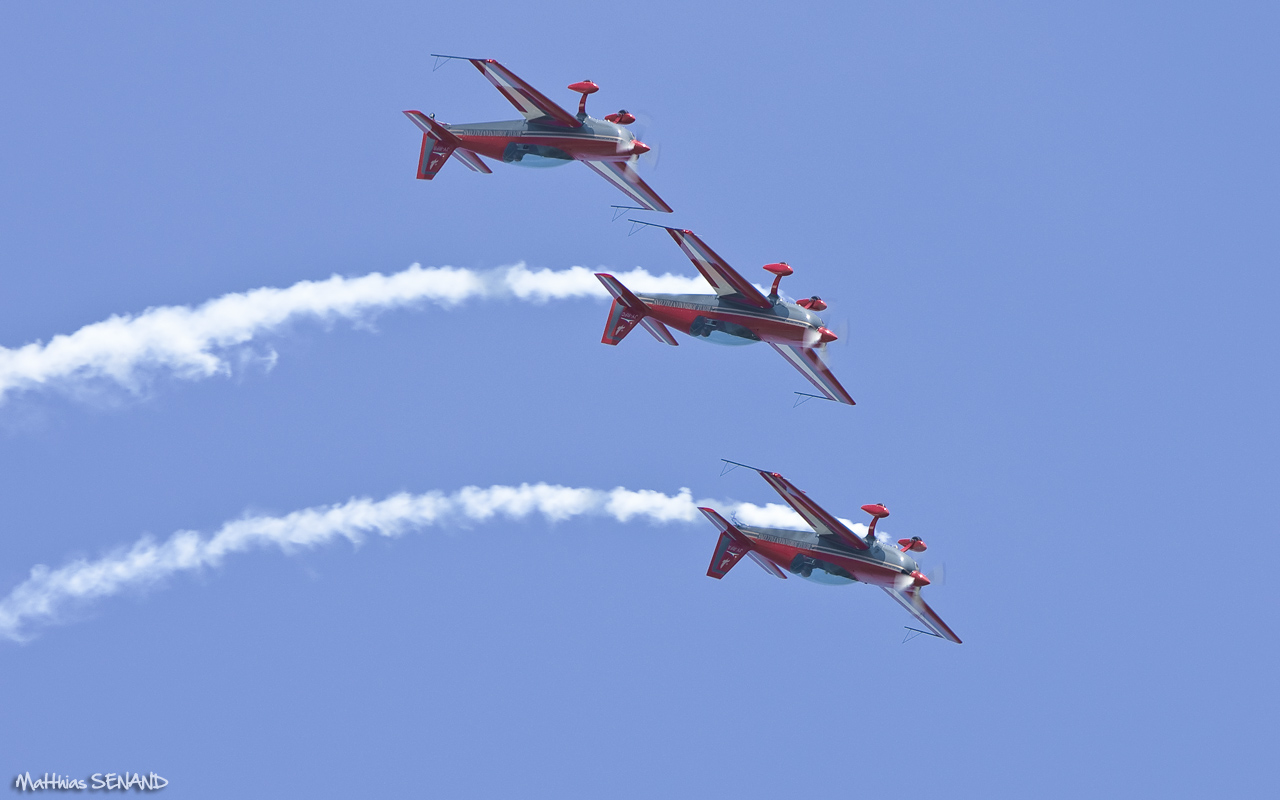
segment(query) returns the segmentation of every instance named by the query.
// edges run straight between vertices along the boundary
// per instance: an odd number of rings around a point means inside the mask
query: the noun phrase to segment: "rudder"
[[[603,344],[616,345],[643,319],[643,312],[637,312],[615,298],[610,311],[601,341]]]
[[[708,576],[717,579],[722,579],[751,549],[737,540],[731,533],[722,530],[707,571]]]
[[[426,180],[432,180],[455,149],[454,145],[448,144],[432,138],[431,134],[424,134],[416,178]]]

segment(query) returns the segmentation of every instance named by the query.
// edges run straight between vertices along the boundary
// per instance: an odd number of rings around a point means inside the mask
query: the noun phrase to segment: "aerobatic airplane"
[[[493,170],[478,156],[485,156],[505,163],[529,167],[555,167],[577,161],[592,169],[646,210],[668,212],[673,210],[638,176],[635,167],[638,157],[651,149],[626,128],[636,118],[624,109],[601,120],[588,116],[585,110],[586,98],[600,88],[588,79],[567,86],[570,90],[581,94],[577,115],[570,114],[495,60],[446,56],[436,56],[470,61],[522,113],[524,120],[445,125],[415,109],[403,112],[424,132],[417,178],[431,181],[451,155],[455,155],[471,170],[488,174]]]
[[[876,523],[890,514],[882,504],[865,505],[861,507],[873,517],[867,536],[859,536],[815,503],[780,474],[756,470],[814,530],[803,531],[732,524],[711,508],[698,509],[721,531],[707,574],[719,580],[746,554],[768,572],[780,578],[786,577],[783,570],[826,585],[862,582],[878,586],[905,608],[934,635],[958,644],[962,641],[920,596],[920,590],[931,583],[908,552],[923,552],[927,545],[918,537],[898,540],[899,550],[877,540],[875,534]]]
[[[775,275],[770,294],[766,297],[690,231],[646,223],[666,230],[715,290],[716,295],[635,294],[607,272],[595,274],[614,299],[601,342],[615,346],[639,323],[660,341],[673,346],[678,344],[667,325],[700,339],[722,344],[748,345],[764,340],[796,368],[828,399],[853,406],[854,401],[828,368],[822,356],[826,344],[837,339],[817,313],[828,308],[817,295],[794,303],[781,300],[777,291],[782,278],[794,272],[786,262],[767,264],[762,268]]]

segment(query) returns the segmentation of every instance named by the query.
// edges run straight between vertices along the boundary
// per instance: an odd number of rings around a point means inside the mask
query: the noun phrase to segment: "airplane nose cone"
[[[911,576],[914,580],[914,585],[921,587],[929,585],[931,582],[926,576],[917,570],[911,573]]]
[[[639,140],[634,140],[632,144],[632,154],[639,155],[649,152],[651,148]]]
[[[825,343],[836,341],[838,338],[834,333],[825,327],[819,327],[818,330],[820,342]]]

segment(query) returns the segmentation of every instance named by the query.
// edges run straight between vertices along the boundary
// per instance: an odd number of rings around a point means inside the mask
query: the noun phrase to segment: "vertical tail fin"
[[[433,138],[430,134],[424,134],[416,178],[426,180],[432,180],[456,148],[454,146]]]
[[[707,572],[707,576],[719,579],[729,572],[751,549],[750,540],[731,523],[726,520],[712,508],[698,507],[700,511],[719,529],[720,535]]]
[[[601,341],[605,344],[616,345],[643,319],[643,312],[638,312],[625,305],[620,301],[615,299],[612,304]]]
[[[597,273],[596,276],[614,298],[614,300],[602,339],[602,343],[616,345],[639,323],[660,341],[673,346],[679,345],[664,324],[650,316],[650,308],[614,277],[605,273]]]
[[[719,579],[729,572],[749,551],[748,547],[738,542],[730,533],[721,532],[707,572],[707,576]]]

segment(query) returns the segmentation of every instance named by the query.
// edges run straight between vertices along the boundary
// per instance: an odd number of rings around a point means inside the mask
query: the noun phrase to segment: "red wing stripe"
[[[961,640],[937,614],[928,605],[914,588],[905,592],[882,586],[883,590],[892,597],[919,621],[936,634],[954,643],[961,644]]]
[[[543,122],[573,128],[581,127],[582,123],[575,117],[553,102],[499,63],[491,59],[475,59],[471,61],[485,76],[521,113],[527,120]]]
[[[813,348],[805,348],[797,346],[780,345],[769,342],[771,346],[794,366],[817,388],[829,399],[851,405],[856,403],[822,361]]]
[[[838,520],[823,509],[787,480],[778,474],[760,471],[760,475],[778,492],[780,496],[818,532],[835,535],[847,544],[859,550],[869,549],[867,543]]]
[[[634,166],[638,156],[625,162],[615,161],[602,162],[607,168],[615,172],[637,191],[644,196],[647,202],[654,207],[649,209],[671,214],[672,210],[640,176]]]
[[[670,228],[668,232],[714,289],[719,296],[762,309],[772,308],[771,302],[695,235],[691,232]]]
[[[629,197],[647,210],[669,213],[673,210],[642,180],[636,172],[623,162],[587,160],[581,160],[582,163],[604,178]]]

